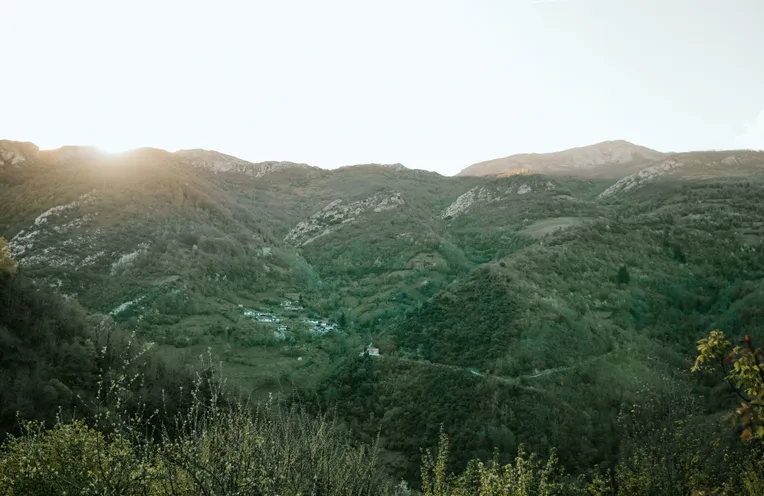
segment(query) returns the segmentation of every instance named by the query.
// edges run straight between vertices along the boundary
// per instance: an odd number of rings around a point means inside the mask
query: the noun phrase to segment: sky
[[[764,0],[224,0],[208,1],[182,0],[0,0],[0,73],[0,138],[31,141],[44,149],[67,145],[94,145],[111,152],[147,145],[167,149],[198,148],[213,149],[252,161],[289,160],[329,168],[358,163],[397,163],[450,175],[475,162],[520,153],[553,151],[619,138],[663,151],[764,147]]]

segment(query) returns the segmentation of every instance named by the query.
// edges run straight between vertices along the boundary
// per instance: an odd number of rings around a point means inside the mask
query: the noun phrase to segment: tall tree
[[[343,328],[347,326],[347,319],[346,315],[344,311],[341,311],[340,315],[339,316],[339,320],[338,322],[339,326]]]
[[[629,283],[630,281],[630,275],[628,270],[626,266],[622,265],[619,270],[617,274],[617,283],[625,285]]]

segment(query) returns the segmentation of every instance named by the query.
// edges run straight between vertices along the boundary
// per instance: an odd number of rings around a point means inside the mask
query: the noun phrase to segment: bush
[[[377,465],[377,448],[353,444],[327,416],[311,417],[298,404],[287,408],[273,400],[254,406],[231,395],[216,369],[208,364],[205,372],[199,375],[194,387],[185,397],[188,403],[179,413],[167,417],[157,410],[148,414],[144,410],[124,407],[138,378],[116,373],[114,381],[102,381],[97,401],[89,407],[95,412],[88,426],[83,420],[59,421],[50,431],[40,422],[24,422],[21,436],[9,438],[0,455],[0,495],[63,494],[163,494],[178,495],[327,494],[380,494],[390,486]]]
[[[473,460],[464,472],[458,475],[448,475],[446,469],[448,453],[448,438],[442,431],[436,456],[428,451],[423,459],[422,470],[422,491],[424,496],[465,496],[469,495],[490,496],[496,495],[531,496],[548,496],[568,494],[586,494],[575,481],[569,481],[558,464],[556,456],[552,454],[545,463],[534,454],[528,455],[521,446],[513,463],[501,465],[496,456],[488,465],[478,460]]]

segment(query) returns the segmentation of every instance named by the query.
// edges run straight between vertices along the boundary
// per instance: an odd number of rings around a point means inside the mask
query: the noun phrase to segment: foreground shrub
[[[556,456],[552,454],[545,463],[534,454],[527,454],[521,446],[513,463],[501,465],[496,458],[487,464],[478,460],[471,461],[465,471],[458,475],[449,475],[446,470],[448,454],[448,440],[445,434],[441,433],[438,449],[435,455],[428,451],[424,457],[422,467],[422,487],[424,496],[444,496],[448,495],[459,496],[475,495],[484,496],[504,495],[519,496],[549,496],[569,494],[588,494],[579,489],[575,481],[570,481],[559,466]]]
[[[254,406],[230,394],[218,373],[199,374],[193,391],[187,392],[188,406],[175,415],[165,416],[156,410],[149,415],[132,407],[126,408],[137,377],[111,373],[112,380],[102,380],[97,404],[93,405],[90,426],[84,420],[60,421],[48,431],[41,422],[22,422],[22,435],[9,438],[0,454],[0,495],[78,494],[167,495],[347,494],[352,495],[384,493],[389,485],[377,463],[377,448],[357,445],[327,416],[312,417],[298,405],[286,407],[273,400]]]

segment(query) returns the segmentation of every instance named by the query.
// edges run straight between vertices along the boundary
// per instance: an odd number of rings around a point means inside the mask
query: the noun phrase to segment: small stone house
[[[363,357],[364,353],[368,353],[369,356],[373,356],[377,357],[381,356],[378,348],[372,346],[371,342],[366,350],[362,352],[358,355]]]

